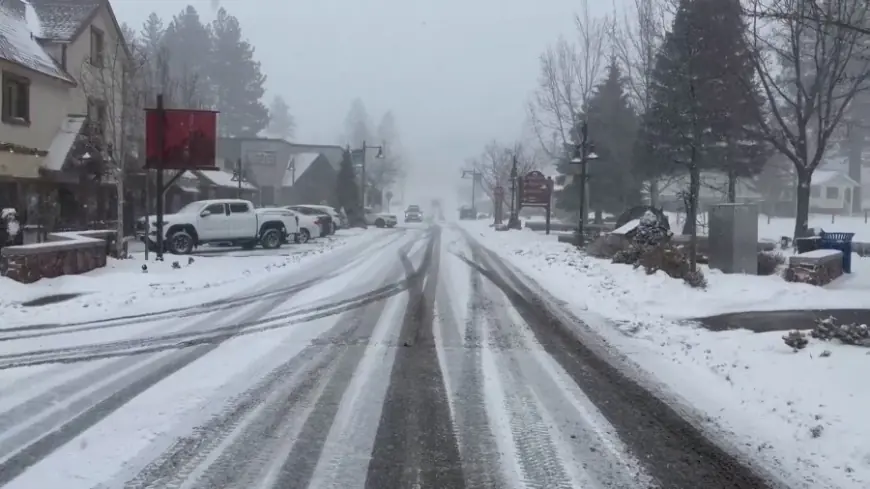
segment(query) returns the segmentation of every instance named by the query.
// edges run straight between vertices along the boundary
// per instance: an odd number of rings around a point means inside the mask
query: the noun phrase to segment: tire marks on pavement
[[[410,291],[410,303],[402,327],[400,338],[404,346],[397,351],[365,485],[366,489],[398,488],[431,488],[458,489],[466,487],[457,441],[453,429],[447,395],[436,351],[433,330],[433,311],[438,279],[440,252],[440,227],[430,227],[432,235],[420,270]]]
[[[587,347],[549,310],[547,305],[491,252],[480,245],[466,234],[469,244],[480,253],[482,263],[478,264],[468,261],[469,266],[476,268],[502,291],[516,310],[530,327],[536,339],[553,359],[562,367],[616,429],[623,441],[642,462],[647,472],[656,479],[660,486],[675,489],[696,489],[700,487],[744,489],[761,489],[774,487],[769,482],[707,438],[669,406]]]

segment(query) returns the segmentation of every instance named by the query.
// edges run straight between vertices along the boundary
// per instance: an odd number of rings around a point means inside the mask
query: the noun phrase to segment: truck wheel
[[[271,228],[266,230],[265,230],[261,237],[260,242],[264,249],[275,249],[281,246],[283,232],[277,228]]]
[[[190,234],[183,230],[179,230],[172,233],[167,237],[168,243],[168,248],[171,253],[179,255],[190,254],[194,247],[194,240]]]
[[[295,239],[296,243],[300,244],[304,244],[308,242],[310,238],[309,230],[305,229],[301,229],[296,235]]]
[[[375,222],[376,227],[380,228],[384,228],[385,226],[385,221],[381,219],[377,219]]]

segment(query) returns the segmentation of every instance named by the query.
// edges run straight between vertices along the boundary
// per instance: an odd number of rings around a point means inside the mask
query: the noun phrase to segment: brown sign
[[[530,206],[548,206],[550,202],[551,187],[550,182],[540,171],[532,171],[523,176],[522,189],[522,204]]]

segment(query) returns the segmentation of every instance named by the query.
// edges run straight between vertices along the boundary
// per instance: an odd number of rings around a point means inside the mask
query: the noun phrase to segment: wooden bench
[[[825,285],[843,274],[842,260],[844,256],[840,250],[818,249],[789,257],[789,265],[785,274],[785,280],[792,282],[797,282],[820,286]]]

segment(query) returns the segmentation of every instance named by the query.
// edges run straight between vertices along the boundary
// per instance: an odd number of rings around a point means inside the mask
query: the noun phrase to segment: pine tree
[[[371,143],[372,133],[371,129],[372,125],[367,111],[361,99],[357,98],[352,103],[344,122],[346,142],[350,144],[354,147],[360,147],[364,141]]]
[[[163,36],[169,80],[163,80],[172,85],[172,99],[166,102],[187,108],[207,107],[212,105],[213,96],[208,77],[208,63],[212,50],[212,38],[210,28],[202,23],[195,8],[189,5],[184,10],[174,17]]]
[[[139,37],[143,49],[150,60],[156,60],[157,56],[160,51],[164,41],[164,37],[166,29],[162,20],[155,12],[152,12],[143,24]]]
[[[340,166],[338,174],[336,178],[336,195],[339,208],[344,210],[352,226],[357,226],[362,218],[360,206],[360,196],[350,152],[345,150]]]
[[[287,139],[292,139],[295,129],[295,122],[288,105],[280,95],[276,95],[271,102],[269,109],[269,123],[267,127],[267,134],[273,137]]]
[[[615,56],[609,63],[606,77],[597,88],[590,100],[586,112],[590,139],[595,145],[595,151],[600,159],[589,163],[589,178],[590,206],[599,216],[603,211],[619,215],[629,207],[640,203],[640,184],[631,173],[633,141],[637,134],[638,118],[631,106],[625,88],[625,80]]]
[[[212,25],[214,44],[207,72],[215,90],[215,106],[221,113],[219,120],[219,131],[222,136],[254,137],[269,124],[269,112],[261,101],[265,91],[264,84],[267,77],[262,73],[260,63],[254,59],[254,47],[242,37],[242,32],[238,20],[221,7]]]

